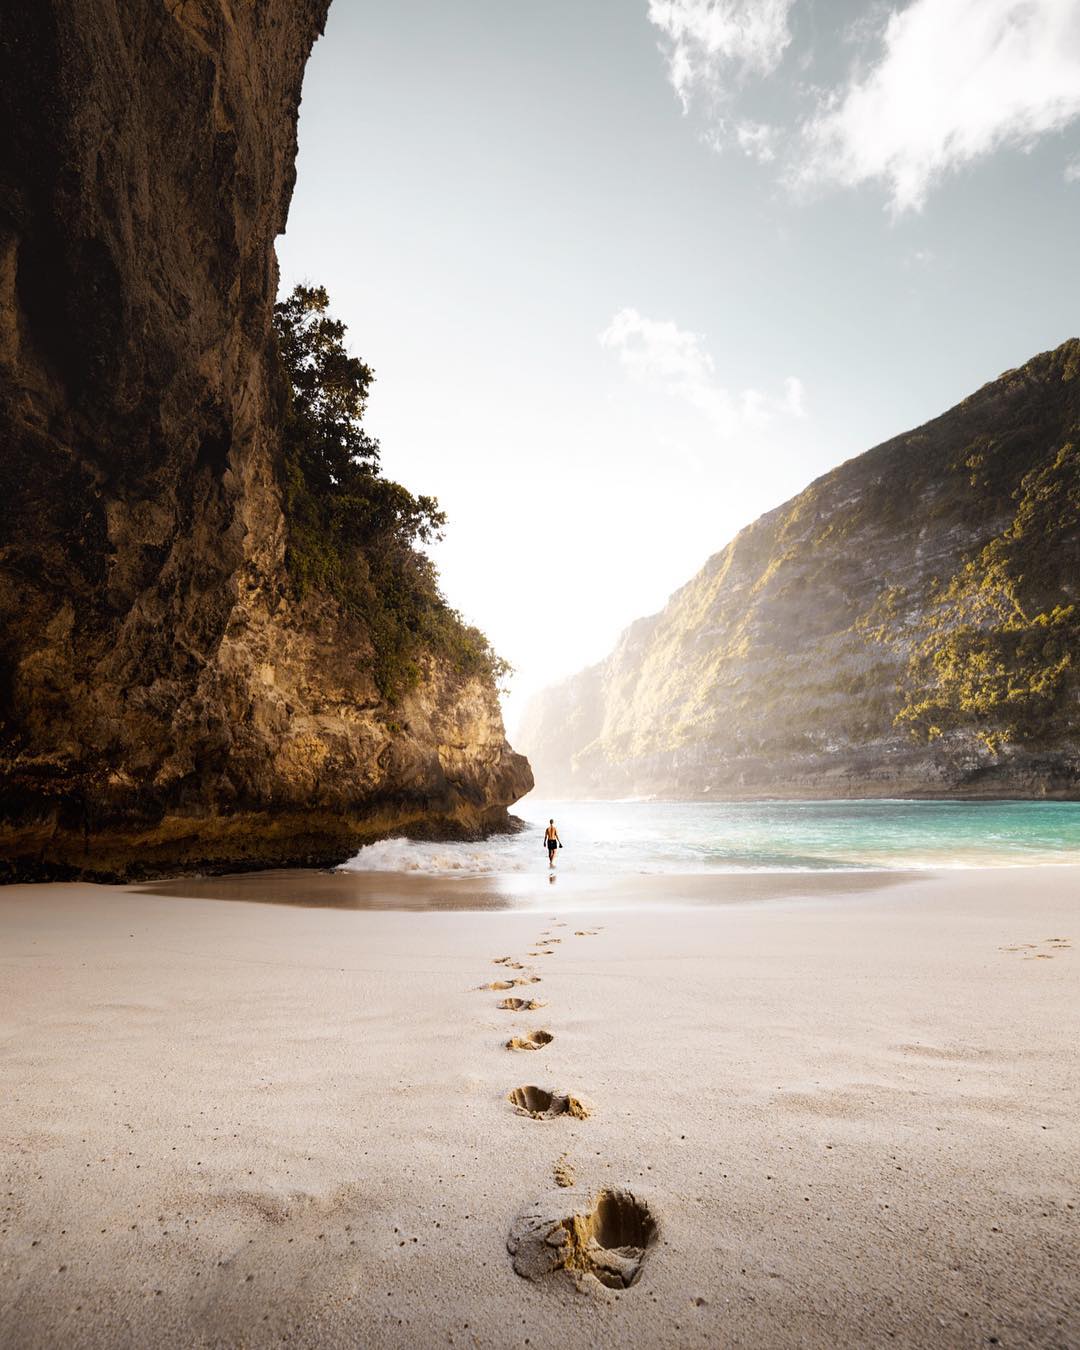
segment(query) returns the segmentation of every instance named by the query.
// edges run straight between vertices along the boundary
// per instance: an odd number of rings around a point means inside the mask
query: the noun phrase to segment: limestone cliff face
[[[1074,340],[991,383],[940,418],[842,465],[740,533],[656,614],[631,626],[607,660],[541,695],[529,708],[520,735],[542,791],[550,795],[703,797],[1014,796],[1080,797],[1080,341]]]
[[[475,832],[506,821],[505,807],[531,786],[528,766],[505,742],[495,690],[486,682],[462,679],[432,657],[418,686],[398,708],[385,707],[372,680],[369,636],[325,598],[296,599],[284,569],[284,527],[276,469],[285,392],[272,339],[276,235],[283,230],[294,178],[295,130],[304,65],[330,0],[11,0],[0,15],[0,615],[0,852],[8,876],[133,875],[193,866],[322,861],[345,855],[365,838],[400,828]]]

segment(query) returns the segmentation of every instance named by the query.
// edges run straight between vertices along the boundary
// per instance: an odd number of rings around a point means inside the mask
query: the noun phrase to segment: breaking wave
[[[361,872],[407,872],[433,874],[462,874],[481,875],[525,870],[525,859],[515,859],[507,848],[505,836],[479,843],[435,843],[396,839],[383,840],[364,847],[338,870]]]

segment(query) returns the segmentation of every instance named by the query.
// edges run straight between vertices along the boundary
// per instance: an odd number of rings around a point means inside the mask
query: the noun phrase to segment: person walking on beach
[[[562,846],[554,820],[550,819],[549,824],[545,832],[545,841],[548,852],[549,860],[549,867],[553,868],[556,849],[561,848]]]

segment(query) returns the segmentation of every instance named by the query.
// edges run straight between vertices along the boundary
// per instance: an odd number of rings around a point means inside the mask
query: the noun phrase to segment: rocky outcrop
[[[0,469],[0,851],[8,876],[127,876],[197,867],[326,861],[345,856],[363,839],[403,829],[473,833],[506,824],[506,807],[532,784],[527,764],[505,742],[495,689],[488,680],[462,678],[432,655],[413,691],[395,708],[383,702],[372,678],[370,636],[326,597],[296,598],[284,566],[285,534],[278,477],[279,432],[286,395],[271,331],[277,275],[273,240],[283,230],[294,177],[297,114],[304,66],[330,0],[79,0],[10,0],[0,16]]]
[[[940,418],[842,465],[743,531],[674,596],[663,611],[630,627],[607,660],[537,697],[528,710],[519,735],[545,795],[704,797],[1080,797],[1080,341],[1073,340],[991,383]]]

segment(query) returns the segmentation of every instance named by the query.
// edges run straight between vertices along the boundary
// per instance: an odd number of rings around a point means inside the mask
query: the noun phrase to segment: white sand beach
[[[3,1080],[0,1341],[4,1347],[341,1346],[1075,1346],[1080,1344],[1080,965],[1080,867],[1045,867],[879,877],[640,879],[622,890],[611,883],[508,895],[483,882],[412,878],[407,896],[379,878],[351,878],[376,904],[411,903],[411,909],[308,907],[187,896],[199,883],[172,883],[173,894],[79,884],[8,887],[0,892],[0,1060]],[[621,1290],[557,1269],[533,1281],[515,1272],[506,1242],[520,1214],[583,1215],[602,1189],[632,1191],[657,1222],[636,1282]],[[516,1113],[506,1094],[526,1084],[573,1094],[592,1114],[538,1120]],[[539,1029],[553,1037],[539,1050],[506,1050],[505,1041]],[[496,1006],[519,995],[544,1005],[521,1013]],[[536,975],[540,980],[504,991],[480,986]],[[263,882],[237,882],[249,901]],[[461,908],[422,910],[446,898]]]

